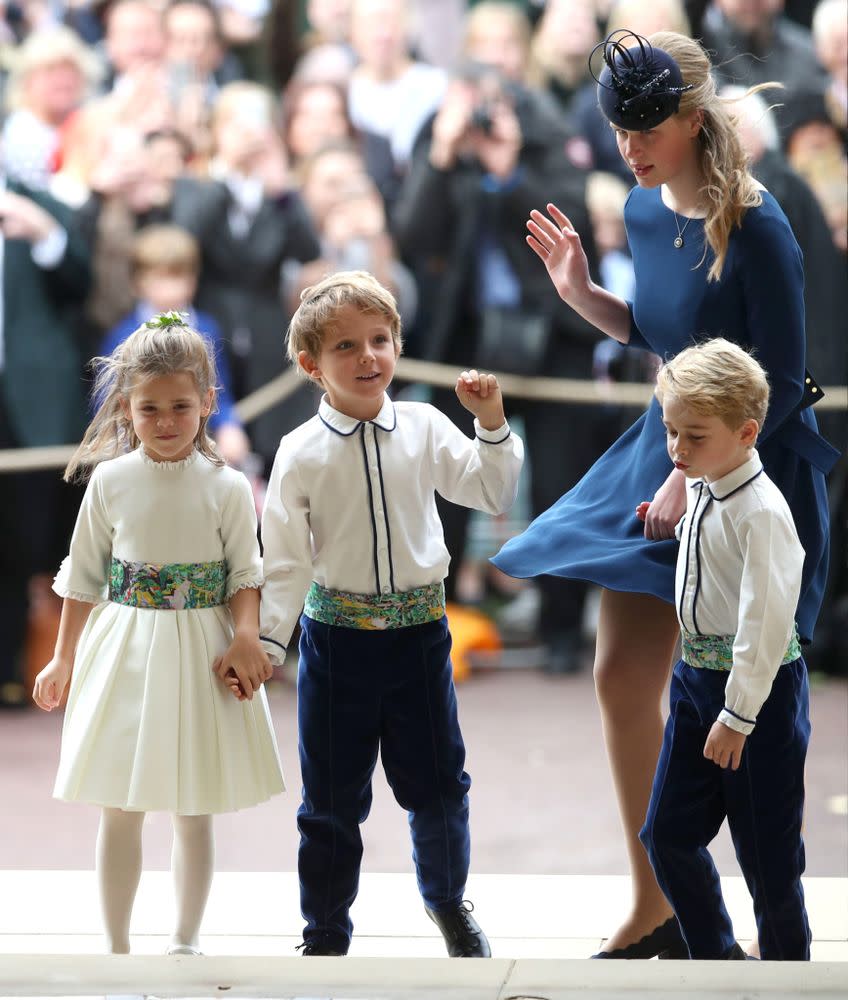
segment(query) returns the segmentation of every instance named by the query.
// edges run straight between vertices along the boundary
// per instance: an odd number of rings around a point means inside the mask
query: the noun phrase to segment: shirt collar
[[[757,451],[754,448],[750,458],[729,473],[715,481],[707,483],[700,479],[694,481],[689,485],[693,488],[703,483],[712,498],[719,501],[724,500],[751,482],[764,470]]]
[[[229,168],[218,158],[214,158],[207,171],[212,178],[225,184],[229,190],[232,197],[243,210],[249,213],[255,213],[261,204],[263,196],[263,187],[261,178],[251,175],[238,172]]]
[[[369,422],[383,430],[391,432],[395,429],[397,423],[394,405],[388,395],[384,394],[383,404],[377,416],[372,421],[362,421],[340,412],[330,405],[325,394],[320,401],[318,414],[324,425],[334,432],[343,436],[351,436],[364,422]]]

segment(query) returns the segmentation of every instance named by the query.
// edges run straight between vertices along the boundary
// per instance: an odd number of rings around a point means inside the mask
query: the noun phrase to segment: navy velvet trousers
[[[408,814],[419,889],[426,905],[435,911],[453,908],[462,901],[470,860],[468,793],[471,781],[464,769],[465,749],[459,726],[450,658],[451,640],[446,619],[382,632],[330,626],[302,616],[298,681],[299,750],[303,787],[297,823],[301,835],[298,860],[302,913],[305,919],[304,940],[318,942],[335,951],[347,953],[353,927],[348,913],[357,893],[362,852],[360,826],[368,816],[372,799],[371,781],[379,753],[395,799]]]
[[[810,734],[808,674],[802,657],[779,668],[771,691],[744,746],[739,770],[723,769],[702,755],[708,733],[722,708],[728,673],[691,667],[680,661],[675,666],[671,683],[670,709],[646,820],[640,835],[661,888],[673,907],[692,959],[724,959],[735,943],[732,925],[722,898],[719,877],[707,848],[726,817],[738,860],[753,899],[761,956],[765,960],[809,960],[811,937],[800,879],[806,863],[801,832],[804,795],[804,763]]]

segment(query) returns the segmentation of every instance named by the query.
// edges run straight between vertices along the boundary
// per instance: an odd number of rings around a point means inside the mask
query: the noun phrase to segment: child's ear
[[[690,138],[696,137],[700,132],[704,123],[704,115],[702,109],[698,109],[692,113],[689,119],[689,132]]]
[[[740,441],[746,447],[754,447],[756,443],[759,432],[759,424],[755,419],[751,418],[744,422],[740,430]]]
[[[309,378],[316,380],[320,379],[321,373],[318,364],[307,351],[301,350],[298,354],[298,363],[300,367]]]
[[[208,417],[212,409],[215,397],[215,392],[214,388],[209,388],[201,402],[201,417]]]
[[[131,420],[131,411],[129,399],[122,395],[118,395],[118,401],[123,415],[127,420]]]

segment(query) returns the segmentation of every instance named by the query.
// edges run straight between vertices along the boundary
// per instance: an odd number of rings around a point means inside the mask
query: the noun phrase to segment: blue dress
[[[802,257],[785,215],[771,195],[763,191],[763,204],[746,212],[741,226],[731,236],[723,273],[719,282],[706,282],[712,254],[698,267],[703,251],[703,220],[688,220],[683,248],[676,249],[672,241],[678,235],[673,213],[661,200],[660,189],[636,189],[629,194],[624,216],[637,279],[629,346],[653,351],[668,358],[697,341],[720,335],[753,351],[767,372],[772,390],[768,414],[757,446],[766,471],[788,499],[806,555],[796,622],[803,642],[811,639],[827,576],[829,528],[825,478],[839,454],[819,434],[805,386],[805,346]],[[646,413],[598,460],[578,484],[500,551],[492,562],[512,577],[530,577],[546,574],[589,581],[611,590],[648,593],[673,604],[677,540],[647,541],[634,509],[641,501],[650,500],[672,471],[659,404],[654,399]]]

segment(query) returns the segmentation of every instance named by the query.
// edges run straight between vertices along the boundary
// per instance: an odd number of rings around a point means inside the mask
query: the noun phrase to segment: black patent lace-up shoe
[[[319,941],[315,940],[310,940],[296,946],[295,950],[300,952],[302,957],[316,957],[320,956],[329,957],[342,957],[343,953],[331,949]]]
[[[464,901],[453,910],[437,911],[425,907],[426,912],[439,929],[446,943],[449,957],[472,957],[487,958],[492,957],[488,939],[472,915],[473,905],[468,901]]]

